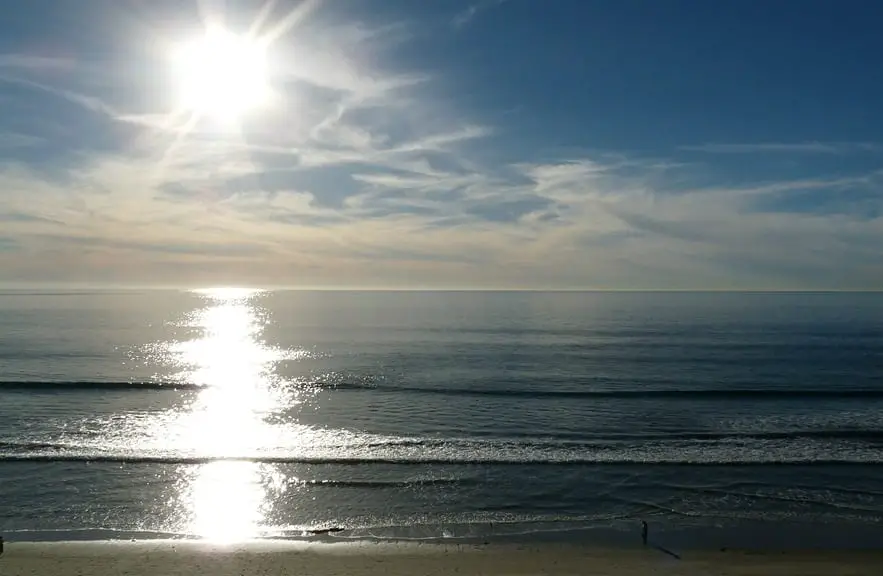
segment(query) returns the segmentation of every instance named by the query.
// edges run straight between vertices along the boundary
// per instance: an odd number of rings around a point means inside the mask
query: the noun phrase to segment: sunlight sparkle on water
[[[188,490],[184,494],[190,513],[189,532],[218,543],[242,541],[258,536],[265,516],[268,496],[265,485],[271,472],[265,466],[251,462],[233,461],[220,461],[200,466],[189,480]]]
[[[196,305],[190,312],[169,323],[170,337],[145,347],[147,361],[163,366],[171,381],[200,385],[199,389],[181,392],[181,403],[121,419],[114,417],[84,423],[85,427],[104,431],[91,448],[91,453],[130,455],[134,457],[207,460],[204,464],[183,463],[174,467],[175,490],[168,500],[169,516],[167,531],[224,542],[242,541],[275,532],[281,519],[274,517],[276,502],[289,485],[277,464],[256,461],[265,458],[326,458],[346,454],[356,458],[376,455],[385,438],[342,429],[331,429],[297,422],[297,406],[312,399],[309,382],[282,378],[278,363],[300,360],[311,355],[304,348],[286,349],[267,342],[265,331],[272,321],[267,292],[247,289],[226,288],[195,291]],[[281,523],[297,525],[296,515],[287,514]]]
[[[265,414],[279,407],[281,400],[273,385],[272,371],[275,362],[285,356],[281,351],[268,346],[259,339],[266,321],[255,302],[258,291],[245,289],[225,288],[198,292],[208,305],[191,316],[190,324],[202,332],[201,338],[177,344],[171,350],[188,369],[185,373],[188,380],[205,386],[183,419],[190,436],[189,443],[201,452],[220,456],[245,453],[256,448],[273,444],[273,430],[263,419]],[[264,517],[267,498],[265,487],[267,476],[273,474],[272,466],[243,462],[217,462],[201,465],[189,479],[189,484],[183,492],[190,517],[188,532],[217,541],[235,541],[257,536]]]

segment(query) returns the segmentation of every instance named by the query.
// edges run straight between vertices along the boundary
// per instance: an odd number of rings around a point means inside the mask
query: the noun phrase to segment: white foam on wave
[[[835,439],[801,438],[749,439],[729,438],[706,440],[663,440],[607,443],[589,442],[533,442],[521,439],[434,438],[387,436],[305,426],[287,426],[287,433],[270,437],[261,435],[233,444],[206,442],[204,438],[170,434],[163,437],[125,437],[120,435],[32,440],[0,445],[0,458],[7,460],[79,460],[144,462],[198,462],[218,460],[245,460],[275,462],[420,464],[425,463],[477,464],[660,464],[731,465],[837,463],[883,464],[883,446],[871,443],[859,443]]]

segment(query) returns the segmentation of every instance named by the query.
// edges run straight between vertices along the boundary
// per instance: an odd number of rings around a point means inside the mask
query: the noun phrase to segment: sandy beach
[[[680,560],[652,548],[612,549],[557,545],[534,546],[518,545],[447,545],[435,544],[258,542],[224,545],[193,541],[112,541],[103,542],[7,543],[5,554],[0,559],[0,573],[4,576],[65,576],[97,574],[219,576],[303,574],[365,576],[379,574],[407,576],[421,574],[497,575],[586,574],[633,576],[655,574],[678,575],[866,575],[883,573],[883,552],[871,551],[714,551],[682,551]]]

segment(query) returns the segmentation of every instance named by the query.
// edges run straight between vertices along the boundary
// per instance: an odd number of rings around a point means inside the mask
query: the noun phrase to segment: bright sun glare
[[[237,35],[219,26],[207,28],[203,36],[180,47],[175,53],[176,77],[180,92],[181,106],[200,116],[209,116],[217,120],[235,121],[247,112],[266,103],[269,96],[266,59],[266,47],[264,42]]]

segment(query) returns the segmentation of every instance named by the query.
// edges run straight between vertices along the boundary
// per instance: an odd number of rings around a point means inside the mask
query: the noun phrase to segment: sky
[[[276,0],[28,0],[6,11],[0,23],[0,284],[188,286],[225,285],[352,288],[883,290],[883,34],[883,3],[873,0],[747,2],[739,0]],[[266,38],[268,101],[227,123],[181,110],[173,47],[203,35],[207,25],[220,22],[232,33]]]

